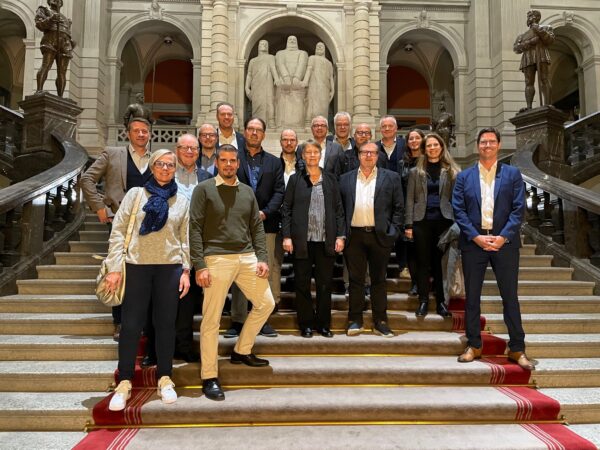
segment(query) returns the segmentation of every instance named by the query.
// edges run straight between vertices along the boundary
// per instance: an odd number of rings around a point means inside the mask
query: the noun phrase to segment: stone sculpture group
[[[268,42],[262,39],[258,45],[258,55],[249,61],[245,87],[246,94],[251,102],[253,116],[258,116],[266,121],[268,127],[305,127],[311,118],[320,115],[327,117],[330,104],[333,98],[335,90],[333,65],[325,56],[325,46],[322,42],[316,43],[315,54],[309,57],[307,52],[299,49],[296,36],[288,36],[286,48],[273,55],[268,53]]]

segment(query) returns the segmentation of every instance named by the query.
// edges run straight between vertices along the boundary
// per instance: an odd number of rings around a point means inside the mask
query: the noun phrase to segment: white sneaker
[[[177,398],[177,394],[174,389],[175,386],[171,379],[167,376],[162,376],[158,383],[157,393],[161,398],[163,403],[170,404],[176,402]]]
[[[123,380],[118,385],[109,404],[109,411],[120,411],[124,409],[127,401],[131,396],[132,383],[128,380]]]

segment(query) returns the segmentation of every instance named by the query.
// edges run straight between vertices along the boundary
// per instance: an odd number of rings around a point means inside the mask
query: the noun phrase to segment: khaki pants
[[[257,334],[267,320],[274,307],[274,302],[267,278],[259,278],[256,274],[257,259],[254,253],[228,255],[212,255],[204,258],[212,278],[212,283],[210,287],[204,289],[204,301],[202,311],[203,316],[200,329],[201,367],[201,379],[217,378],[218,374],[218,338],[221,315],[227,293],[232,283],[236,284],[253,305],[234,349],[236,353],[245,355],[251,353]]]

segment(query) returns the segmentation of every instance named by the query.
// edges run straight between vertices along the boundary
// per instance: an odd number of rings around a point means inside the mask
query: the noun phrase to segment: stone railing
[[[190,133],[196,135],[196,128],[191,125],[153,125],[151,132],[151,141],[153,149],[157,149],[161,146],[169,148],[173,148],[179,136],[185,133]],[[109,125],[109,132],[107,145],[112,146],[116,146],[123,145],[129,142],[126,130],[122,125],[118,124]]]
[[[564,255],[564,260],[581,259],[588,259],[593,266],[600,269],[600,198],[597,193],[544,173],[537,167],[539,143],[533,142],[525,145],[516,152],[512,159],[512,164],[516,166],[521,170],[527,189],[527,213],[526,222],[529,227],[550,239]]]
[[[22,114],[18,112],[0,105],[0,173],[8,177],[12,171],[14,158],[21,150],[23,123],[24,118]]]
[[[75,233],[83,222],[85,212],[80,202],[80,191],[78,187],[78,180],[88,160],[87,152],[75,141],[53,133],[54,143],[64,157],[58,164],[39,174],[1,190],[0,201],[0,293],[5,294],[15,292],[15,280],[33,277],[36,265],[51,257],[53,251]]]
[[[600,111],[576,121],[565,126],[565,149],[567,157],[567,162],[571,167],[572,181],[576,184],[580,183],[597,175],[600,173]]]

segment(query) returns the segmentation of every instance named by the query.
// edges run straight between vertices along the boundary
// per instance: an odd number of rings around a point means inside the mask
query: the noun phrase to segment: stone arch
[[[579,15],[574,15],[572,22],[567,21],[564,15],[555,14],[542,21],[542,25],[548,25],[552,26],[555,32],[572,40],[578,46],[581,56],[584,60],[600,53],[600,31],[597,27],[584,17]],[[580,64],[582,61],[578,61]]]
[[[251,24],[242,34],[248,37],[240,44],[237,59],[240,60],[247,60],[253,48],[260,38],[272,28],[274,24],[278,26],[283,25],[287,22],[293,23],[294,26],[298,26],[299,22],[308,25],[307,29],[312,32],[321,39],[331,54],[334,64],[338,64],[343,63],[346,59],[344,55],[343,48],[340,37],[336,30],[328,23],[324,21],[318,16],[308,11],[298,11],[298,14],[293,15],[280,11],[274,11],[270,13],[263,15],[261,19]]]
[[[35,10],[31,9],[21,2],[12,2],[9,0],[1,3],[1,8],[11,12],[17,16],[21,20],[25,27],[26,33],[26,39],[35,39],[36,30],[34,18],[35,16]]]

